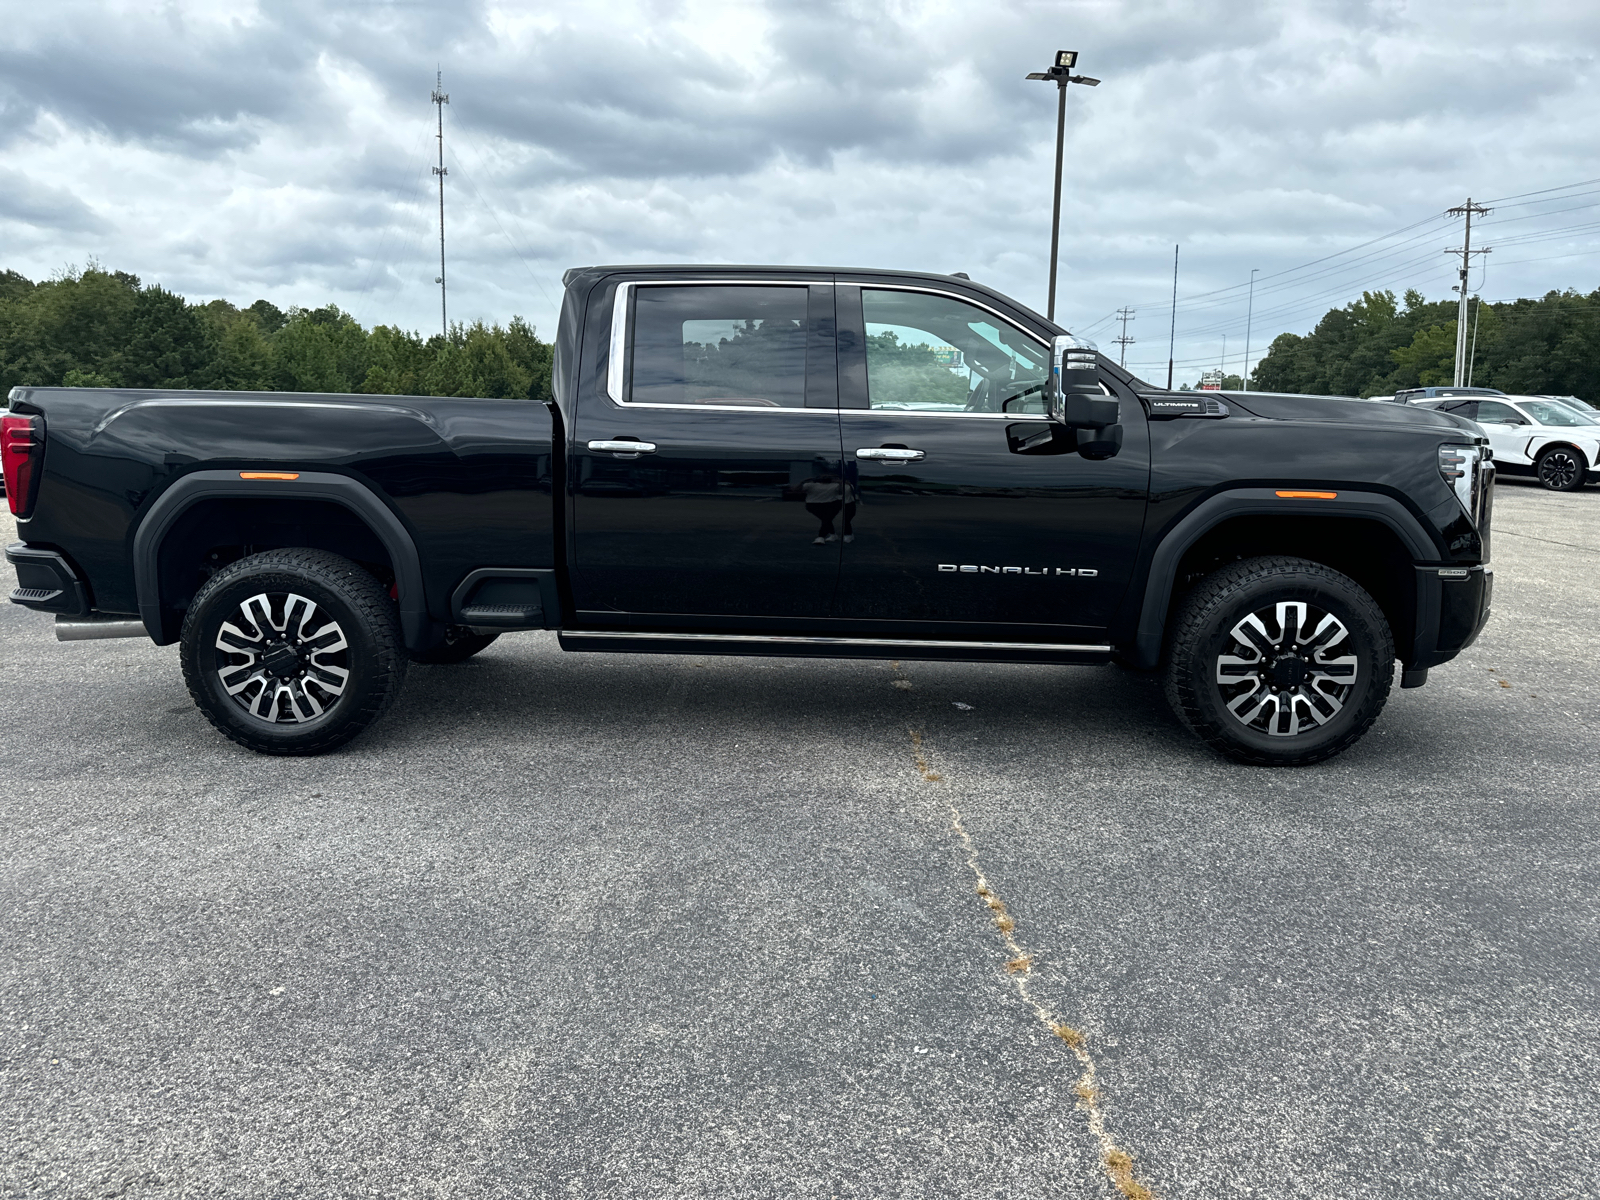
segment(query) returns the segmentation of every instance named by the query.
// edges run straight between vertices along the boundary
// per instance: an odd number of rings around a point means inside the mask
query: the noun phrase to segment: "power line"
[[[1507,203],[1514,200],[1521,200],[1525,197],[1531,196],[1546,195],[1554,192],[1567,191],[1573,188],[1586,186],[1592,184],[1600,183],[1600,177],[1581,181],[1570,184],[1497,198],[1491,199],[1483,203],[1494,205],[1501,208],[1522,206]],[[1529,201],[1523,200],[1524,204],[1540,203],[1543,201]]]

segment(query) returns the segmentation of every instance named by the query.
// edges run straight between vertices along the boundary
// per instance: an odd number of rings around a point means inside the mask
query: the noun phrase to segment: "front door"
[[[1142,409],[1132,393],[1119,395],[1126,441],[1120,455],[1100,462],[1063,452],[1041,414],[1048,350],[1045,340],[975,300],[935,290],[885,286],[838,288],[842,435],[851,522],[843,548],[838,615],[856,621],[940,623],[949,637],[987,627],[1000,636],[1081,639],[1103,633],[1118,608],[1133,568],[1147,499],[1149,464],[1147,427]]]
[[[829,615],[838,576],[842,481],[833,339],[833,290],[830,284],[775,280],[744,283],[631,283],[619,285],[609,379],[580,387],[569,479],[574,597],[581,618],[592,624],[679,626],[685,616],[824,618]]]
[[[1531,439],[1528,420],[1509,404],[1498,400],[1486,399],[1478,401],[1474,418],[1488,436],[1496,461],[1518,465],[1530,465],[1532,461],[1526,452]]]

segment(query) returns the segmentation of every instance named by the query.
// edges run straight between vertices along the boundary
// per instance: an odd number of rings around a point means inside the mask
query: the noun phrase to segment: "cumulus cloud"
[[[37,275],[90,256],[199,298],[341,304],[363,320],[427,328],[437,319],[437,206],[431,90],[443,70],[452,315],[501,320],[518,311],[550,329],[562,270],[577,263],[643,261],[803,262],[962,270],[1043,308],[1055,110],[1054,88],[1021,78],[1070,43],[1104,85],[1070,94],[1060,317],[1105,339],[1116,307],[1137,306],[1131,362],[1164,379],[1172,245],[1182,243],[1177,357],[1188,380],[1227,346],[1236,370],[1243,349],[1249,270],[1259,268],[1253,349],[1377,285],[1448,295],[1456,227],[1443,220],[1323,269],[1278,273],[1433,215],[1467,196],[1510,196],[1591,176],[1600,13],[1583,8],[1504,9],[1424,2],[1010,2],[617,0],[604,6],[339,0],[176,0],[164,4],[59,2],[12,11],[0,62],[0,140],[18,181],[0,200],[13,267]],[[1597,242],[1573,214],[1506,227],[1554,229],[1551,240],[1491,258],[1484,293],[1491,298],[1594,285]]]

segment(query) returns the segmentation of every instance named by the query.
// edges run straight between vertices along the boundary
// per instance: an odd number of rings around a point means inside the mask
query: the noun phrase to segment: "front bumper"
[[[1449,661],[1474,642],[1490,617],[1493,588],[1493,567],[1489,564],[1470,567],[1416,566],[1417,621],[1412,653],[1406,664],[1411,669],[1424,669]]]

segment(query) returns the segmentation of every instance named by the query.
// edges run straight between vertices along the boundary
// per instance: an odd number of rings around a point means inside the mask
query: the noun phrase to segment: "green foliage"
[[[969,387],[966,379],[938,362],[931,348],[923,344],[901,345],[896,333],[890,331],[878,334],[869,334],[866,339],[868,377],[871,402],[875,408],[909,403],[946,405],[959,409],[966,403]]]
[[[1254,390],[1373,396],[1390,394],[1405,388],[1453,383],[1458,307],[1456,301],[1428,302],[1416,290],[1408,290],[1398,305],[1392,292],[1365,293],[1362,300],[1329,312],[1309,335],[1279,334],[1251,375]],[[1516,394],[1546,393],[1600,396],[1600,290],[1586,295],[1568,290],[1533,299],[1470,306],[1469,321],[1477,323],[1472,383]],[[1468,324],[1469,345],[1474,329]]]
[[[284,311],[262,299],[241,310],[223,299],[197,306],[156,285],[144,286],[137,277],[92,265],[37,284],[15,271],[0,272],[0,395],[16,385],[348,392],[549,399],[553,351],[520,316],[505,326],[475,323],[424,339],[419,334],[381,325],[369,331],[335,306]]]

